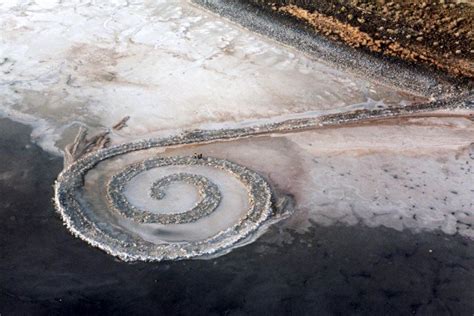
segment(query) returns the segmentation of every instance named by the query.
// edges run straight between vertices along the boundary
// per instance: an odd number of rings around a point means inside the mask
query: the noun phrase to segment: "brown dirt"
[[[448,1],[444,0],[430,1],[408,1],[398,0],[394,1],[374,0],[275,0],[271,1],[247,0],[260,6],[300,20],[313,27],[315,31],[333,40],[341,41],[352,47],[368,50],[377,54],[398,58],[406,61],[428,65],[447,72],[452,75],[474,79],[474,0],[464,1]]]

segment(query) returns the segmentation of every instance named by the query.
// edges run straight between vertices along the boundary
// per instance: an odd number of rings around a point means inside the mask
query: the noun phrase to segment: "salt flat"
[[[3,101],[0,113],[34,125],[33,137],[45,148],[55,153],[70,141],[79,124],[94,129],[111,126],[126,115],[131,116],[128,129],[124,130],[125,136],[135,137],[162,130],[173,130],[221,122],[234,123],[297,113],[337,112],[360,108],[396,106],[426,99],[334,68],[297,51],[255,34],[184,1],[9,1],[0,3],[0,95]]]

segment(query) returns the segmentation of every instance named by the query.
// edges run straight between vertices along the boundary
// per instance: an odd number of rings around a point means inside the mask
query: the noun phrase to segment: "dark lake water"
[[[62,168],[62,159],[49,155],[30,142],[30,128],[6,119],[0,120],[0,315],[112,314],[203,315],[309,315],[369,314],[472,315],[474,311],[474,243],[465,238],[437,233],[421,233],[399,232],[392,229],[342,226],[322,227],[314,224],[306,234],[297,234],[281,226],[272,228],[255,242],[216,259],[153,263],[123,263],[73,237],[64,226],[52,203],[54,179]],[[291,243],[277,243],[283,233]]]

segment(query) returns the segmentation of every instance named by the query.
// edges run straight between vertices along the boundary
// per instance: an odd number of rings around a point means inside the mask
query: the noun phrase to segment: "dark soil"
[[[290,16],[312,26],[316,32],[335,40],[344,42],[352,47],[358,47],[378,54],[395,57],[411,62],[426,64],[445,71],[453,75],[474,79],[474,2],[445,0],[417,1],[353,0],[274,0],[270,1],[252,0],[247,1],[282,14]]]

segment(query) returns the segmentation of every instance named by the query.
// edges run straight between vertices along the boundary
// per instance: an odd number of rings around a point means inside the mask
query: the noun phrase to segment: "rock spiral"
[[[137,148],[137,144],[125,144],[96,152],[76,161],[59,176],[56,186],[56,198],[57,206],[70,230],[89,243],[125,260],[134,260],[157,261],[161,260],[187,258],[209,254],[228,248],[247,237],[261,226],[271,213],[271,191],[267,182],[258,174],[245,167],[227,160],[211,157],[176,156],[164,157],[153,155],[149,158],[153,144],[148,143],[144,148]],[[139,153],[140,158],[134,157],[132,163],[122,166],[123,162],[118,158]],[[237,193],[247,195],[244,205],[237,203],[241,198],[232,197]],[[228,185],[236,185],[241,187],[236,191],[229,191]],[[184,203],[186,207],[179,209]]]

